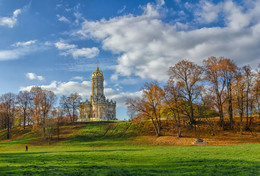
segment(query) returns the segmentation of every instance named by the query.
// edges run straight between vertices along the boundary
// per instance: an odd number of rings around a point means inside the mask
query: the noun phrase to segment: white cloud
[[[99,49],[95,47],[91,47],[93,48],[87,48],[75,49],[68,51],[72,54],[73,58],[83,57],[88,58],[92,58],[98,55],[99,53]]]
[[[223,16],[226,26],[222,27],[208,27],[194,28],[194,26],[186,27],[185,29],[177,28],[176,24],[164,22],[160,15],[162,10],[161,4],[154,4],[148,3],[146,7],[143,7],[144,13],[138,16],[130,14],[107,19],[103,19],[98,21],[91,21],[85,20],[82,24],[82,28],[75,33],[87,39],[93,39],[101,42],[103,49],[119,55],[117,60],[116,71],[112,78],[116,79],[121,76],[130,76],[134,75],[144,79],[149,78],[165,82],[168,78],[167,71],[169,66],[173,65],[178,61],[182,59],[188,59],[198,63],[212,55],[217,57],[224,56],[233,59],[239,64],[253,64],[257,65],[260,59],[260,37],[259,32],[260,25],[259,14],[256,9],[260,9],[260,3],[256,3],[246,11],[240,6],[232,1],[227,1],[222,5],[210,3],[204,1],[204,11],[215,11],[214,7],[217,6],[219,11],[224,12]],[[218,16],[218,12],[213,12],[207,18],[204,13],[200,15],[201,19],[203,16],[203,24],[216,20]],[[236,15],[241,18],[236,20]]]
[[[22,42],[17,42],[11,46],[19,47],[20,46],[25,47],[36,43],[38,41],[36,40],[28,40],[30,41]]]
[[[71,79],[73,80],[79,80],[83,81],[84,78],[80,76],[76,76]]]
[[[103,90],[105,91],[104,92],[107,98],[111,99],[117,103],[117,107],[121,107],[125,106],[126,99],[128,98],[141,97],[142,93],[142,91],[132,92],[122,92],[118,90],[115,90],[111,88],[107,88]]]
[[[9,60],[19,59],[19,58],[24,56],[30,53],[31,52],[33,52],[28,48],[15,48],[17,49],[4,50],[0,50],[0,61]]]
[[[195,11],[196,20],[201,23],[210,23],[215,21],[218,20],[218,16],[220,12],[222,4],[218,4],[216,5],[209,1],[205,0],[201,0],[198,5],[198,6]]]
[[[62,82],[53,81],[48,85],[42,85],[40,86],[41,88],[53,91],[56,95],[68,95],[75,92],[80,94],[83,98],[85,101],[86,97],[88,100],[91,94],[91,83],[90,81],[74,82],[76,81]],[[104,91],[105,95],[108,99],[112,99],[112,100],[117,102],[117,107],[120,107],[125,106],[125,102],[126,98],[138,96],[141,96],[141,91],[135,92],[120,92],[119,90],[115,90],[111,88],[105,88]],[[35,85],[31,85],[33,86],[21,87],[20,88],[21,91],[26,91],[24,90],[30,91],[30,89]]]
[[[0,50],[0,61],[9,60],[19,59],[20,58],[24,56],[37,51],[44,48],[44,47],[40,45],[36,45],[37,40],[28,40],[30,41],[22,42],[17,42],[11,45],[12,47],[16,47],[15,48],[3,50]]]
[[[21,9],[17,9],[13,12],[13,16],[11,17],[0,17],[0,26],[6,26],[10,28],[12,28],[16,25],[17,21],[17,18],[20,13],[21,13]]]
[[[65,17],[58,14],[56,15],[58,19],[58,21],[59,21],[67,23],[70,23],[70,20]]]
[[[237,5],[232,1],[227,1],[224,5],[224,10],[227,15],[226,21],[228,26],[233,29],[238,30],[242,28],[246,27],[250,24],[251,18],[248,14],[242,12],[242,7],[241,7]]]
[[[69,94],[77,92],[78,93],[82,96],[85,97],[89,97],[91,92],[91,82],[87,81],[84,81],[80,83],[78,82],[73,81],[65,82],[60,82],[54,81],[47,85],[42,85],[40,86],[41,88],[53,91],[55,94],[60,95],[69,95]],[[31,88],[36,85],[30,85],[32,86],[21,87],[20,90],[25,90],[30,91]]]
[[[116,12],[120,14],[123,13],[125,11],[126,7],[126,5],[124,5],[122,9],[121,9]]]
[[[71,54],[73,58],[78,59],[76,58],[83,57],[88,58],[92,58],[98,55],[99,53],[99,49],[95,47],[89,48],[82,48],[78,49],[77,46],[78,45],[72,45],[59,41],[61,42],[56,42],[55,44],[56,48],[60,49],[58,50],[63,50],[65,51],[60,54],[67,56],[65,55],[67,55]]]
[[[76,45],[72,45],[62,42],[56,42],[55,44],[56,48],[58,48],[60,50],[66,50],[73,49],[77,47]]]
[[[44,77],[43,76],[39,76],[34,73],[26,73],[26,77],[31,80],[38,80],[43,81],[44,79]]]

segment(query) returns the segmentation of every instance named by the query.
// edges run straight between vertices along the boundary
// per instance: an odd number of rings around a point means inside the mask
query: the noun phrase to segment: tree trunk
[[[232,130],[233,128],[233,115],[232,100],[232,94],[231,85],[229,85],[229,92],[228,90],[229,97],[229,102],[228,100],[229,104],[229,109],[228,107],[229,113],[230,127]]]
[[[178,132],[177,136],[178,138],[182,137],[181,133],[181,129],[180,120],[179,112],[177,110],[177,119],[178,117],[177,122],[177,128]]]
[[[7,139],[10,139],[10,117],[7,117]]]
[[[25,130],[26,118],[26,110],[24,110],[24,128]]]
[[[243,114],[242,116],[243,113],[241,113],[240,116],[240,135],[244,134],[243,133],[243,122],[242,124],[243,120],[242,122],[243,118]]]
[[[152,117],[152,122],[157,136],[158,138],[160,135],[160,131],[158,127],[156,125],[153,118]]]

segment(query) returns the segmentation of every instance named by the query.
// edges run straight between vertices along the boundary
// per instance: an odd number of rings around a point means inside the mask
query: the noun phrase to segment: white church
[[[116,102],[106,99],[105,95],[104,94],[104,79],[103,72],[99,70],[99,67],[97,66],[96,70],[93,72],[91,80],[92,82],[92,93],[90,97],[90,101],[86,100],[85,102],[80,102],[79,105],[79,117],[78,121],[87,121],[110,120],[116,120]]]

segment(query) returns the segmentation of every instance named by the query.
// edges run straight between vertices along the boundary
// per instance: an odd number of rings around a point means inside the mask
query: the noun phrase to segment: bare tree
[[[67,96],[62,96],[60,100],[61,107],[62,107],[69,116],[71,121],[72,122],[77,120],[77,110],[79,106],[79,103],[81,99],[81,96],[77,93],[72,93],[70,96],[66,97]]]

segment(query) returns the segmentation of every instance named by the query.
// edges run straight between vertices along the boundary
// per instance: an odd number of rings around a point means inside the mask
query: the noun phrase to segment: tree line
[[[179,138],[181,135],[181,120],[188,119],[188,126],[192,128],[196,126],[200,118],[204,118],[208,123],[212,136],[214,133],[209,117],[219,117],[219,125],[222,130],[234,128],[234,117],[239,117],[240,134],[245,130],[249,130],[255,114],[260,118],[260,62],[257,69],[252,69],[248,64],[240,68],[233,60],[223,57],[217,58],[213,56],[203,61],[203,65],[199,65],[187,60],[181,60],[173,66],[170,66],[168,72],[169,78],[166,85],[162,86],[157,82],[145,83],[142,89],[142,97],[129,98],[125,101],[132,119],[139,120],[148,120],[152,122],[156,135],[161,136],[162,120],[173,120]],[[226,121],[224,117],[228,117]]]
[[[77,111],[79,102],[81,100],[81,96],[77,93],[73,93],[68,96],[61,96],[57,106],[58,99],[53,91],[43,89],[40,87],[32,87],[30,91],[20,91],[17,95],[13,93],[7,93],[0,96],[0,129],[6,129],[6,138],[9,139],[11,138],[11,132],[13,127],[17,126],[21,126],[25,129],[27,126],[32,125],[34,130],[40,130],[44,138],[49,139],[53,133],[54,127],[59,133],[59,125],[67,121],[75,122],[79,116]]]

